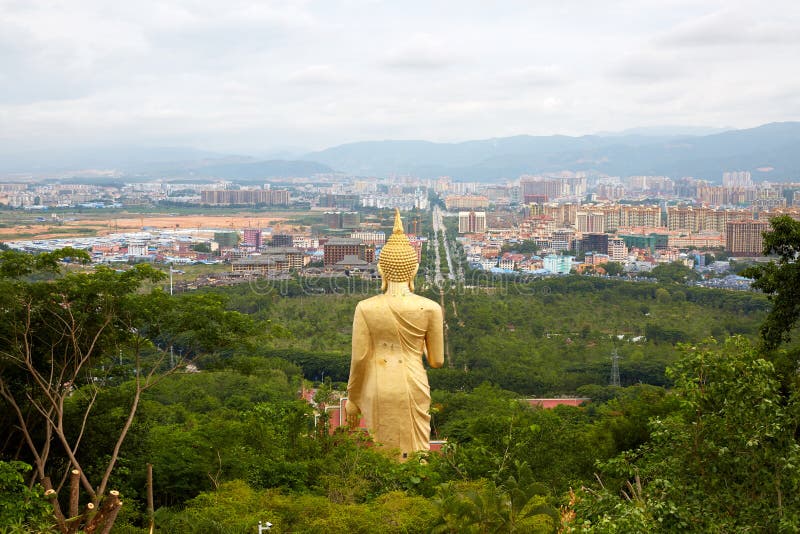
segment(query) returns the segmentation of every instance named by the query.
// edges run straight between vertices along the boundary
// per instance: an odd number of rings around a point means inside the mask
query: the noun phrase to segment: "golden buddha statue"
[[[350,428],[357,428],[361,415],[375,441],[387,447],[398,449],[403,459],[413,452],[429,450],[430,430],[430,389],[422,358],[424,354],[430,367],[439,368],[443,363],[443,315],[440,305],[429,299],[414,294],[413,280],[418,268],[417,255],[404,232],[399,213],[396,209],[393,232],[380,253],[378,270],[382,278],[383,294],[363,300],[356,307],[353,325],[352,353],[346,410]]]

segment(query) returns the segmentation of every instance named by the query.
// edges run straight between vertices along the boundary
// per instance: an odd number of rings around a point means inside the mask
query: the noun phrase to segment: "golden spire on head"
[[[404,231],[399,209],[396,208],[393,232],[381,250],[378,265],[379,271],[383,279],[383,289],[386,289],[387,281],[398,282],[407,282],[413,292],[413,279],[418,268],[417,255]]]
[[[395,218],[393,228],[393,234],[400,234],[404,235],[404,229],[401,218],[399,208],[396,208],[395,213]]]

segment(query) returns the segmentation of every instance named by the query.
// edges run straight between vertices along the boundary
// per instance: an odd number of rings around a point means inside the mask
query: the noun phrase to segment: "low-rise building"
[[[274,272],[286,272],[303,268],[306,262],[306,258],[301,250],[291,247],[267,247],[260,254],[248,256],[240,259],[232,260],[231,264],[233,272],[242,273],[247,273],[268,274]]]
[[[572,268],[573,256],[551,254],[544,257],[543,264],[544,269],[554,274],[568,274]]]

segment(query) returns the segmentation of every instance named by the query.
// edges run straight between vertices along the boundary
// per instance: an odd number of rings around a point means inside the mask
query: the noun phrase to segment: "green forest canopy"
[[[157,276],[143,268],[137,276],[105,270],[59,276],[44,257],[40,265],[4,252],[2,294],[7,306],[39,291],[62,297],[40,302],[41,317],[99,303],[91,295],[115,294],[126,306],[108,309],[118,330],[110,331],[64,401],[65,441],[75,443],[85,416],[86,424],[75,459],[92,482],[101,477],[137,390],[137,369],[154,368],[161,378],[143,391],[107,486],[119,489],[126,500],[115,530],[145,533],[145,463],[153,463],[157,530],[171,532],[252,532],[258,520],[272,521],[276,531],[347,531],[428,532],[510,531],[553,532],[558,528],[604,532],[645,531],[665,522],[680,530],[736,530],[750,524],[767,533],[797,520],[797,478],[780,459],[796,457],[794,383],[754,347],[771,303],[761,294],[572,276],[498,287],[492,292],[446,294],[450,367],[431,371],[434,431],[449,442],[443,453],[400,465],[378,447],[363,447],[363,435],[328,434],[307,403],[296,399],[301,380],[344,382],[348,373],[350,323],[355,304],[368,293],[284,296],[243,286],[170,296],[160,289],[142,291],[136,281]],[[9,437],[2,443],[2,484],[15,485],[24,469],[16,460],[36,464],[10,410],[3,410],[0,420]],[[595,399],[588,406],[535,410],[518,401],[523,395],[583,394]],[[49,521],[40,508],[26,506],[38,497],[22,495],[8,506],[17,522],[32,527]],[[0,368],[8,390],[19,394],[32,386],[6,356]],[[57,445],[40,469],[57,481],[71,463]],[[169,355],[189,357],[201,372],[169,372]],[[612,350],[619,351],[622,388],[608,387]],[[713,443],[717,449],[692,449],[692,431],[702,426],[701,444]],[[703,504],[702,488],[717,488],[719,507]],[[46,423],[29,427],[34,442],[46,437]],[[724,340],[734,334],[744,337],[719,345],[703,343],[710,335]],[[723,490],[730,477],[745,474],[733,491]],[[92,328],[93,312],[81,317]],[[35,419],[35,406],[21,405]],[[758,457],[745,454],[758,445]],[[604,486],[595,484],[598,468]],[[693,453],[705,460],[692,464]],[[712,380],[714,388],[697,388]]]

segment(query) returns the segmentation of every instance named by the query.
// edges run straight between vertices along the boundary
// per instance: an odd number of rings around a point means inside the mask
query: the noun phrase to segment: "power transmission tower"
[[[610,385],[620,387],[619,360],[620,356],[618,354],[616,347],[614,347],[611,358],[612,362],[612,365],[610,381]]]

